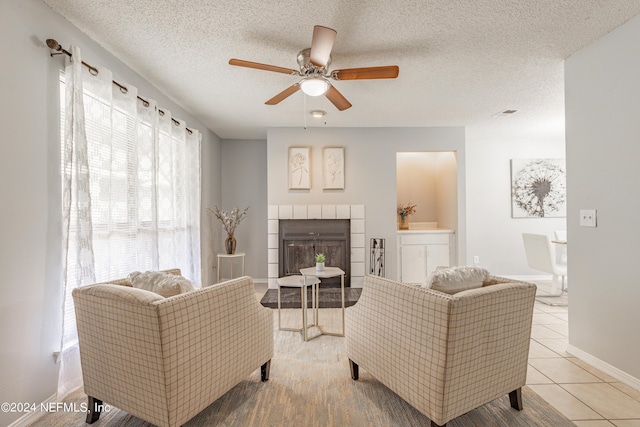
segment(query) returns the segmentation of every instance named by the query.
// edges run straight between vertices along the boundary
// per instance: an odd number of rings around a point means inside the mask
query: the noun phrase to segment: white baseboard
[[[37,420],[46,414],[46,412],[39,410],[34,411],[26,413],[21,417],[11,423],[8,427],[26,427],[32,424]],[[54,394],[44,401],[42,405],[46,407],[49,404],[57,401],[56,399],[56,395]]]
[[[576,347],[569,344],[567,348],[567,352],[572,355],[573,355],[606,374],[631,387],[640,392],[640,379],[636,378],[621,370]]]

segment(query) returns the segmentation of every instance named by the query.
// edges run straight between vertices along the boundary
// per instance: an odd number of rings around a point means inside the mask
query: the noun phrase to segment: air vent
[[[506,117],[511,115],[517,112],[519,110],[509,109],[496,114],[493,116],[494,118],[501,117]]]

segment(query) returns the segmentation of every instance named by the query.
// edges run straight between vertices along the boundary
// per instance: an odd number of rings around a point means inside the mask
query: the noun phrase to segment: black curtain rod
[[[52,57],[56,55],[62,54],[66,54],[67,56],[72,57],[72,53],[66,50],[54,39],[47,39],[46,42],[47,46],[52,50],[58,53],[49,53]],[[94,67],[83,61],[81,61],[82,65],[89,69],[90,73],[95,76],[99,73],[98,69]],[[129,92],[128,91],[127,87],[119,83],[112,79],[112,83],[120,88],[121,92],[125,93]],[[139,96],[136,96],[143,104],[146,108],[150,105],[148,101]],[[179,121],[173,118],[171,118],[174,124],[179,125]],[[162,109],[158,108],[158,112],[162,115],[166,114]],[[192,130],[188,128],[185,129],[190,133],[188,134],[193,134]]]

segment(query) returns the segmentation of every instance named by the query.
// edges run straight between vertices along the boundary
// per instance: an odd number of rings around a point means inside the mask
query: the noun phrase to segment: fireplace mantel
[[[277,279],[279,275],[278,255],[279,241],[279,220],[314,219],[350,219],[350,247],[351,287],[362,287],[365,271],[365,210],[364,205],[268,205],[268,274],[269,288],[277,289]]]

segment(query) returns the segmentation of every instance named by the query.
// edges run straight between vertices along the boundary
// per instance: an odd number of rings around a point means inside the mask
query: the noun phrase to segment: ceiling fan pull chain
[[[323,103],[323,111],[327,112],[326,104],[327,98],[325,97],[324,96],[322,101]],[[324,116],[324,124],[326,127],[327,123],[326,118],[326,113]]]

